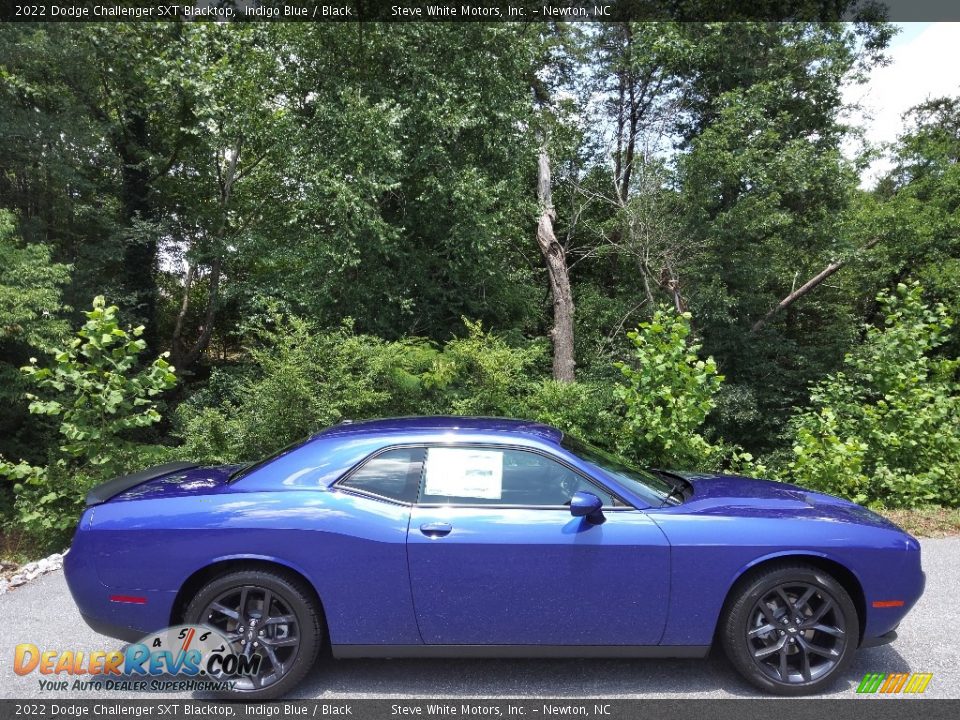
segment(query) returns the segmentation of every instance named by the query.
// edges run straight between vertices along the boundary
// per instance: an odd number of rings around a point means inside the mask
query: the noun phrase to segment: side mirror
[[[571,499],[570,504],[570,512],[573,517],[585,517],[590,521],[596,523],[602,522],[603,516],[601,511],[602,505],[601,499],[592,493],[584,492],[576,492]]]

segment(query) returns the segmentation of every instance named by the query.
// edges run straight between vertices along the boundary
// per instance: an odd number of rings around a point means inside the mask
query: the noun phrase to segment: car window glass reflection
[[[538,453],[520,450],[456,447],[428,448],[424,472],[424,488],[420,499],[423,504],[510,505],[555,507],[568,505],[573,494],[580,491],[596,494],[607,507],[615,504],[612,497],[571,469]]]

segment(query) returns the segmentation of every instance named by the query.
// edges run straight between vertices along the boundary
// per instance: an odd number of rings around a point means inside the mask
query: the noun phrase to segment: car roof
[[[563,432],[552,426],[527,420],[493,417],[437,416],[411,416],[355,421],[345,421],[321,431],[315,437],[350,436],[407,433],[421,433],[462,431],[466,433],[503,433],[515,436],[529,436],[558,443],[563,437]]]

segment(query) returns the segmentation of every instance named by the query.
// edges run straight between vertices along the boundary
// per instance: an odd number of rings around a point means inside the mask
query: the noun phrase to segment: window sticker
[[[424,495],[468,498],[491,499],[502,499],[503,461],[503,451],[463,448],[430,448],[427,456]]]

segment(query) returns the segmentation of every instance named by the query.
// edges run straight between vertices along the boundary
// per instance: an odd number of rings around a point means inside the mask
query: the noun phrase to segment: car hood
[[[692,484],[693,494],[689,499],[678,507],[688,513],[777,516],[792,517],[804,516],[839,522],[847,522],[899,530],[895,524],[874,512],[855,503],[830,495],[813,491],[787,483],[729,475],[703,474],[684,472],[673,472]]]
[[[112,498],[113,501],[137,500],[212,494],[222,492],[227,489],[230,475],[243,465],[223,465],[221,466],[198,466],[175,471],[149,480],[123,491]]]

